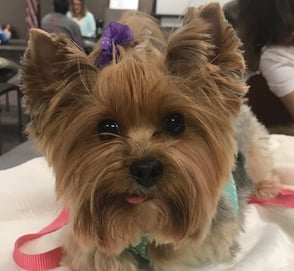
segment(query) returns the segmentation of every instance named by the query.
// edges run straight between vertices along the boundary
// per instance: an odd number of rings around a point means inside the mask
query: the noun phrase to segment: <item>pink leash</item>
[[[259,198],[255,196],[253,196],[249,197],[249,199],[248,203],[259,204],[263,205],[268,203],[272,204],[279,205],[282,207],[294,208],[294,191],[292,190],[282,189],[277,197],[273,198],[269,198],[263,199],[265,198]]]
[[[62,258],[63,252],[61,247],[58,247],[52,250],[43,253],[37,254],[27,254],[20,251],[20,247],[25,243],[32,240],[36,239],[44,235],[54,232],[62,227],[67,224],[69,214],[68,209],[63,209],[57,218],[49,225],[43,229],[38,233],[34,234],[30,234],[22,236],[16,240],[13,255],[14,260],[17,265],[22,268],[31,271],[42,271],[55,268],[59,266]],[[250,203],[259,204],[263,205],[269,203],[286,207],[290,208],[294,208],[294,191],[290,190],[283,189],[280,193],[276,198],[264,199],[258,198],[254,196],[251,196],[248,201]]]
[[[63,252],[61,247],[58,247],[52,250],[43,253],[37,254],[27,254],[20,251],[20,247],[27,242],[36,239],[40,237],[58,230],[62,227],[67,224],[69,214],[68,209],[63,209],[57,218],[49,225],[43,229],[39,232],[34,234],[30,234],[22,236],[16,240],[13,253],[13,258],[16,264],[20,267],[27,270],[32,271],[41,271],[55,268],[59,266],[62,258]]]

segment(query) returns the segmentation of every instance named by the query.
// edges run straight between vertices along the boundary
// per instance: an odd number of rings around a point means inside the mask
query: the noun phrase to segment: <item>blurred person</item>
[[[96,35],[96,24],[94,16],[87,8],[84,0],[70,0],[70,10],[67,14],[68,17],[73,19],[79,24],[81,32],[83,37],[95,37]]]
[[[9,39],[10,39],[12,35],[12,31],[11,30],[10,25],[0,25],[0,44],[4,44],[7,43]]]
[[[80,29],[78,24],[73,20],[67,17],[66,15],[69,10],[69,0],[53,0],[53,2],[54,12],[46,15],[42,18],[41,23],[41,28],[50,33],[64,33],[70,38],[78,45],[82,48],[82,38]]]
[[[238,21],[238,31],[244,45],[245,53],[245,59],[249,69],[253,72],[259,70],[262,75],[265,79],[270,90],[275,96],[279,98],[292,117],[294,122],[294,0],[238,0],[238,8],[239,12]]]
[[[238,14],[238,7],[237,0],[234,0],[227,2],[223,5],[223,9],[224,15],[227,20],[232,26],[235,30],[237,30]]]

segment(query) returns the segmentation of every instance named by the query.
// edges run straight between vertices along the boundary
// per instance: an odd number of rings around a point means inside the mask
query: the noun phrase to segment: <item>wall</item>
[[[0,0],[0,23],[7,24],[11,24],[15,29],[17,33],[17,38],[26,39],[27,37],[27,33],[25,21],[25,14],[26,0]],[[108,0],[86,0],[87,7],[94,15],[96,19],[100,18],[104,19],[105,12],[108,6]],[[40,0],[41,8],[41,17],[50,12],[53,11],[52,0]],[[140,0],[139,5],[139,9],[146,12],[151,13],[152,10],[153,0]]]
[[[183,0],[179,1],[163,0],[157,0],[156,5],[155,12],[156,14],[167,15],[173,15],[175,16],[182,15],[188,6],[193,6],[197,7],[203,5],[204,5],[210,2],[218,2],[222,5],[232,0]]]

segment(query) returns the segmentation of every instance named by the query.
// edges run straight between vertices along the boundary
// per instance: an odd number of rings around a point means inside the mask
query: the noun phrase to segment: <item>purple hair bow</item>
[[[130,44],[133,40],[133,34],[131,30],[127,25],[118,23],[117,22],[113,22],[108,25],[103,34],[103,36],[100,47],[101,51],[101,52],[97,59],[97,64],[102,67],[103,67],[111,63],[113,59],[113,46],[115,46],[115,54],[116,58],[119,57],[119,52],[116,47],[118,45],[125,46]]]

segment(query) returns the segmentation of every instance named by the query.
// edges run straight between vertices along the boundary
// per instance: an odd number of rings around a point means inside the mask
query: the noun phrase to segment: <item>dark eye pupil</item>
[[[111,119],[104,119],[106,120],[102,120],[98,125],[97,129],[99,137],[102,140],[108,140],[112,139],[116,137],[116,135],[121,135],[121,131],[118,123],[115,121]]]
[[[185,129],[185,123],[183,115],[182,115],[178,113],[172,113],[168,115],[165,120],[165,124],[167,132],[172,133],[170,134],[176,135],[181,134]]]

